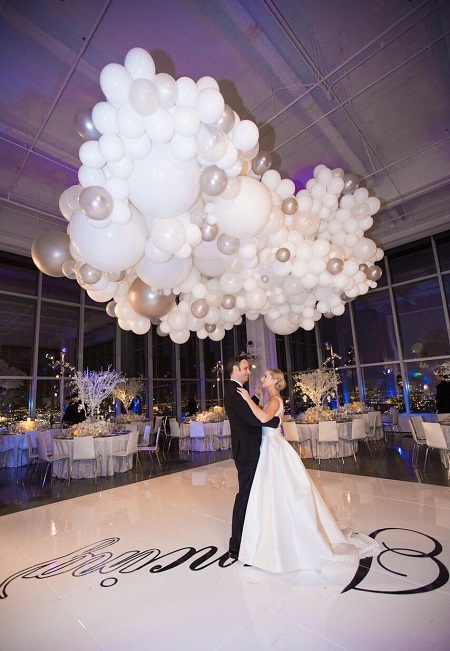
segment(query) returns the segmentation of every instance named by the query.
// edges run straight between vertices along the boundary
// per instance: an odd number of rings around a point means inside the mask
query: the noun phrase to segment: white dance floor
[[[394,649],[448,651],[450,636],[450,488],[317,471],[309,471],[340,524],[365,533],[379,532],[376,538],[386,546],[386,552],[360,570],[348,589],[327,582],[317,573],[307,571],[275,576],[237,562],[224,561],[230,530],[231,511],[236,490],[236,473],[231,460],[0,517],[0,648],[9,651],[97,651],[190,650],[194,651],[327,650],[347,649],[357,651]]]

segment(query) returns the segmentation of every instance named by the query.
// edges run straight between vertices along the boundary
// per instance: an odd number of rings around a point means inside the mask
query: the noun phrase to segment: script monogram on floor
[[[125,575],[144,570],[152,574],[173,570],[185,564],[191,572],[205,570],[215,564],[222,569],[228,568],[238,562],[229,558],[228,552],[218,555],[218,548],[212,545],[197,549],[193,547],[184,547],[165,553],[155,548],[142,551],[134,550],[123,552],[115,556],[112,551],[105,551],[120,541],[119,537],[111,537],[85,546],[69,554],[41,562],[17,572],[0,582],[0,599],[6,599],[8,595],[7,589],[17,579],[49,579],[55,576],[70,573],[74,578],[96,573],[103,577],[100,582],[101,587],[111,587],[117,584],[119,579],[116,575]],[[447,568],[438,557],[442,551],[442,545],[434,538],[421,532],[400,528],[382,528],[369,535],[379,540],[385,549],[374,559],[364,559],[360,564],[354,578],[344,589],[342,593],[354,590],[387,594],[417,594],[439,589],[449,580],[449,573]],[[385,571],[397,577],[408,578],[408,575],[393,568],[396,556],[407,557],[413,571],[415,563],[429,563],[431,572],[430,581],[425,584],[402,590],[376,590],[360,586],[376,562]],[[390,546],[383,538],[389,538],[389,532],[411,532],[411,544],[420,544],[420,548]]]

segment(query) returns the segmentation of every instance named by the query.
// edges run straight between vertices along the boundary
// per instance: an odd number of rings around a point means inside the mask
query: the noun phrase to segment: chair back
[[[283,429],[285,440],[291,442],[298,442],[300,441],[298,432],[296,424],[294,421],[285,421],[283,424]]]
[[[440,424],[438,423],[432,423],[424,422],[423,426],[426,438],[426,442],[429,447],[436,449],[441,449],[446,450],[448,449],[445,437]]]
[[[339,439],[338,434],[338,430],[336,421],[319,421],[319,429],[318,442],[337,442]]]
[[[38,457],[40,461],[48,461],[49,459],[48,458],[49,454],[46,443],[45,433],[43,432],[39,432],[37,438]]]
[[[156,430],[156,435],[153,443],[150,447],[155,451],[158,451],[159,439],[161,431],[162,425]]]
[[[450,419],[450,413],[441,413],[437,414],[437,420],[438,422],[445,421],[449,421]]]
[[[353,419],[351,425],[351,439],[356,440],[364,439],[367,437],[366,428],[366,424],[364,419]]]
[[[394,426],[399,424],[399,409],[395,407],[391,407],[389,410],[389,414],[390,413],[392,417],[391,424],[394,425]]]
[[[151,425],[146,425],[144,429],[142,440],[144,445],[148,446],[149,444],[151,432]]]
[[[413,439],[416,444],[420,444],[419,443],[415,427],[414,423],[412,419],[413,418],[408,418],[409,430],[410,428],[411,434]]]
[[[30,434],[27,433],[26,436],[27,446],[29,458],[30,458],[34,455],[33,448],[32,440]]]
[[[205,437],[205,433],[204,426],[203,422],[197,421],[192,421],[189,425],[189,434],[191,438],[203,438]]]
[[[94,445],[94,436],[83,436],[81,437],[74,437],[73,442],[73,454],[72,458],[74,461],[94,459],[96,458],[95,450]]]
[[[40,430],[42,431],[38,431],[38,439],[39,437],[40,433],[45,441],[45,443],[46,447],[49,454],[53,454],[53,439],[52,430]]]
[[[162,425],[163,421],[163,417],[162,416],[158,416],[155,418],[154,427],[154,431],[157,431]]]
[[[174,418],[170,418],[169,420],[170,434],[173,438],[180,438],[181,436],[180,427],[178,421]]]
[[[411,421],[414,427],[418,442],[422,442],[422,443],[426,442],[426,438],[424,428],[424,423],[421,416],[411,416],[409,420]]]
[[[127,456],[138,452],[138,437],[139,435],[137,430],[135,430],[130,432],[128,439],[127,447],[126,450]]]

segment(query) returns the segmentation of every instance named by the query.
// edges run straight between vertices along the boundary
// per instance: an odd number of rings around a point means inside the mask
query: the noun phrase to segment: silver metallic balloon
[[[366,273],[368,269],[368,265],[364,263],[361,263],[359,266],[359,270],[365,273]]]
[[[334,317],[335,316],[332,311],[328,311],[324,313],[323,312],[323,317],[330,319]]]
[[[129,305],[140,315],[149,318],[160,317],[165,315],[171,310],[175,303],[175,296],[172,292],[167,295],[161,292],[153,290],[139,278],[136,278],[131,285],[128,294]]]
[[[252,162],[252,171],[257,175],[262,175],[266,172],[271,169],[272,165],[272,157],[270,153],[266,151],[259,151],[254,158]]]
[[[201,318],[205,317],[209,309],[208,305],[204,299],[197,299],[192,303],[191,308],[191,312],[193,316],[197,318]]]
[[[344,187],[342,191],[343,194],[349,194],[353,192],[357,189],[360,179],[354,174],[345,174],[343,178],[344,182]]]
[[[102,277],[102,272],[94,267],[88,264],[89,263],[84,263],[79,270],[79,275],[82,281],[86,284],[94,284],[99,281]]]
[[[112,272],[104,272],[104,275],[107,280],[111,282],[121,282],[126,276],[126,271],[116,271]]]
[[[217,226],[214,224],[206,224],[200,229],[201,231],[203,240],[209,242],[207,241],[212,241],[216,238],[218,230]]]
[[[375,281],[379,280],[382,275],[382,270],[379,266],[375,265],[374,265],[370,267],[369,267],[366,273],[367,278],[370,280]]]
[[[291,255],[290,251],[288,248],[282,247],[276,251],[275,255],[276,259],[280,262],[286,262],[290,259]]]
[[[232,237],[225,233],[222,233],[217,240],[217,247],[219,251],[225,255],[231,255],[237,252],[240,244],[239,239]]]
[[[31,249],[31,255],[34,263],[38,269],[47,275],[54,277],[62,277],[65,275],[62,270],[62,264],[68,260],[72,260],[72,256],[69,249],[70,241],[68,234],[57,231],[44,232],[34,240]]]
[[[232,294],[225,294],[222,299],[222,303],[221,304],[224,309],[231,309],[235,307],[236,301],[236,297]]]
[[[214,324],[205,324],[205,328],[206,332],[211,333],[215,331],[216,329],[216,325]]]
[[[96,220],[102,220],[108,218],[112,212],[114,204],[112,196],[105,188],[98,186],[89,186],[81,191],[79,199],[79,204],[83,213],[91,219]]]
[[[116,301],[111,301],[107,304],[106,308],[106,312],[110,317],[114,317],[116,316],[115,312],[115,308],[117,304]]]
[[[261,277],[261,282],[266,283],[270,282],[269,281],[269,276],[268,276],[265,274],[264,273]]]
[[[298,209],[298,203],[295,197],[289,197],[285,199],[284,199],[281,205],[281,208],[284,214],[288,215],[292,215],[296,213]]]
[[[327,272],[332,275],[336,275],[340,273],[343,269],[344,268],[344,264],[342,260],[338,258],[331,258],[328,262],[326,268]]]
[[[156,329],[156,333],[161,337],[165,337],[168,336],[168,333],[162,332],[159,324]]]
[[[211,165],[203,170],[200,177],[200,185],[202,192],[210,196],[218,196],[225,190],[227,183],[227,176],[223,170],[214,165]]]
[[[349,302],[351,299],[344,293],[343,292],[340,296],[340,299],[344,302]]]

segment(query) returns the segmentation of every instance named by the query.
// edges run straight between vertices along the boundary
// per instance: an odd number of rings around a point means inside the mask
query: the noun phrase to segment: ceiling
[[[80,115],[104,99],[99,83],[100,70],[111,61],[123,64],[126,53],[136,45],[152,53],[157,71],[196,79],[208,75],[216,79],[227,104],[243,118],[253,119],[260,129],[260,149],[271,152],[276,170],[302,188],[319,162],[357,174],[368,189],[383,201],[369,236],[385,249],[448,229],[450,196],[449,99],[449,43],[450,3],[438,0],[339,0],[70,0],[0,1],[0,249],[29,256],[33,240],[45,230],[65,230],[67,223],[58,210],[59,197],[66,188],[77,183],[78,151],[83,141],[75,128]]]

